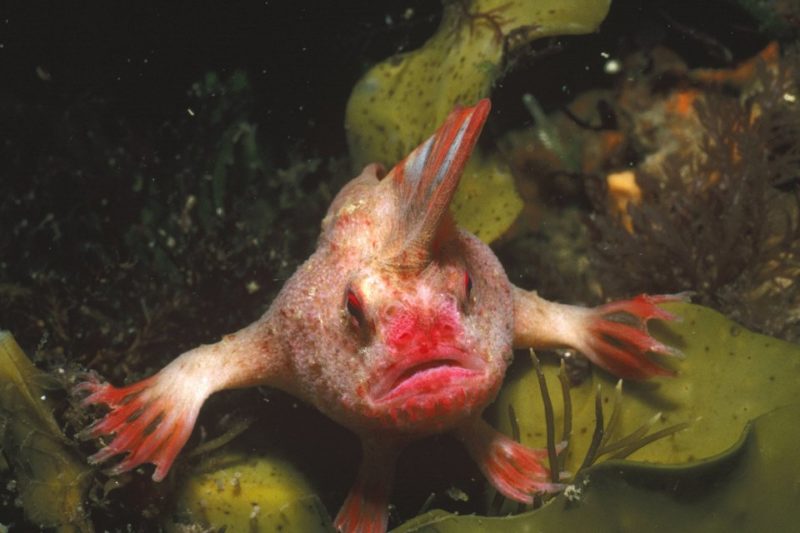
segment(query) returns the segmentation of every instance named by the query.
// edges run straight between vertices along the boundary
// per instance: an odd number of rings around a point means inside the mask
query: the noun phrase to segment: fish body
[[[119,389],[92,377],[76,387],[86,394],[83,405],[106,404],[111,410],[82,433],[87,439],[114,434],[113,440],[89,459],[95,463],[126,454],[110,471],[118,474],[147,462],[155,464],[154,480],[162,480],[190,435],[201,406],[209,395],[224,389],[263,385],[279,388],[311,404],[358,435],[362,443],[362,461],[357,478],[334,523],[341,531],[385,531],[395,459],[408,442],[433,433],[454,432],[492,484],[508,498],[530,504],[535,493],[559,490],[543,463],[546,452],[527,448],[495,431],[480,417],[483,410],[496,396],[515,348],[573,347],[620,377],[639,379],[672,373],[650,361],[645,352],[676,353],[647,334],[646,320],[674,318],[655,305],[676,296],[645,296],[592,309],[549,302],[511,284],[493,251],[485,244],[453,223],[448,208],[464,167],[491,108],[488,99],[470,107],[456,109],[431,137],[387,173],[378,164],[369,165],[336,195],[323,221],[317,249],[287,282],[263,316],[242,330],[184,353],[152,377]],[[627,313],[639,321],[635,326],[608,319],[610,314]]]

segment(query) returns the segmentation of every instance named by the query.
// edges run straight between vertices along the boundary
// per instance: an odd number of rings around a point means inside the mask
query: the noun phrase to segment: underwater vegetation
[[[670,139],[659,138],[660,145],[634,166],[636,195],[621,211],[606,201],[610,185],[594,192],[593,201],[598,213],[592,221],[599,237],[592,251],[600,281],[609,296],[649,288],[657,290],[690,290],[696,292],[695,301],[714,307],[751,328],[787,339],[800,340],[800,166],[800,107],[796,100],[800,93],[800,56],[795,48],[780,56],[773,47],[766,51],[772,59],[754,59],[750,76],[736,86],[718,72],[688,72],[695,83],[670,95],[673,100],[686,99],[684,116],[675,108],[677,126]],[[626,265],[626,276],[613,274],[621,262]],[[620,213],[627,219],[620,225]]]
[[[534,127],[508,133],[501,142],[526,202],[523,220],[533,230],[501,249],[514,264],[529,256],[530,261],[511,275],[530,276],[545,296],[597,302],[638,292],[692,291],[696,302],[711,306],[756,330],[790,340],[800,340],[800,208],[800,129],[800,108],[797,104],[800,57],[795,47],[770,44],[753,57],[722,69],[690,68],[678,54],[664,47],[636,51],[614,63],[619,72],[610,88],[593,89],[579,95],[561,109],[546,113],[531,94],[524,99],[535,121]]]
[[[679,363],[680,373],[673,379],[649,383],[625,382],[620,392],[614,377],[594,370],[586,380],[570,385],[571,408],[567,409],[558,391],[560,368],[546,359],[542,365],[552,400],[556,427],[560,430],[567,412],[571,411],[571,430],[568,448],[560,458],[568,472],[578,472],[592,443],[596,417],[595,393],[600,389],[604,409],[618,412],[607,416],[608,424],[603,441],[609,452],[621,452],[625,446],[613,446],[614,440],[633,434],[650,420],[652,432],[664,430],[675,424],[689,424],[678,432],[622,455],[636,461],[661,464],[682,464],[715,456],[733,446],[751,419],[781,406],[796,403],[796,391],[800,385],[800,362],[797,345],[749,332],[712,310],[692,304],[670,304],[663,307],[682,317],[683,321],[658,330],[657,336],[680,347],[686,357]],[[537,377],[529,364],[520,364],[493,406],[491,414],[498,426],[511,435],[515,424],[522,443],[536,447],[545,446],[542,421],[543,403],[530,392],[537,388]],[[513,408],[515,421],[510,419],[509,406]]]
[[[796,404],[776,409],[755,419],[731,449],[706,461],[677,466],[655,466],[622,461],[611,461],[586,470],[571,492],[565,492],[540,509],[512,516],[494,517],[457,515],[438,510],[425,513],[394,530],[399,533],[438,532],[475,532],[492,531],[513,533],[521,530],[552,531],[566,530],[607,532],[632,531],[657,531],[716,532],[739,531],[790,531],[796,527],[796,517],[791,511],[798,495],[795,483],[800,467],[794,445],[798,437],[795,421],[800,413]],[[713,485],[715,490],[706,492],[701,487]]]
[[[334,529],[330,519],[315,490],[304,475],[290,462],[279,457],[227,452],[207,455],[204,459],[180,485],[172,523],[166,522],[167,531],[181,532],[191,524],[201,523],[211,527],[224,527],[231,531],[281,531],[326,532]]]
[[[347,105],[345,123],[354,170],[359,171],[367,163],[378,161],[389,167],[418,145],[456,105],[470,105],[479,99],[488,96],[496,80],[513,67],[515,54],[523,54],[529,41],[555,35],[578,34],[594,31],[606,16],[610,4],[609,0],[580,0],[569,2],[546,0],[526,0],[518,2],[506,2],[502,0],[455,0],[443,2],[442,20],[435,34],[419,49],[393,56],[373,67],[356,83]],[[455,196],[451,210],[456,221],[486,242],[493,241],[505,232],[520,212],[522,203],[514,188],[513,179],[505,162],[494,154],[477,151],[471,158]]]
[[[52,378],[32,364],[9,332],[0,330],[0,443],[5,463],[3,469],[12,468],[16,476],[5,489],[14,493],[28,520],[33,524],[46,528],[74,527],[74,531],[91,531],[89,511],[83,503],[92,480],[92,471],[63,432],[53,414],[54,402],[47,397],[47,392],[58,388]]]

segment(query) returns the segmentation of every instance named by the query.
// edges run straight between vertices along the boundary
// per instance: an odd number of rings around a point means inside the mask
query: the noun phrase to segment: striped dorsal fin
[[[467,161],[473,149],[490,110],[490,100],[482,99],[475,106],[455,109],[435,133],[395,166],[385,179],[392,180],[401,206],[398,225],[387,248],[385,262],[389,268],[408,270],[422,270],[430,260],[432,246],[438,230],[447,216],[449,206]]]

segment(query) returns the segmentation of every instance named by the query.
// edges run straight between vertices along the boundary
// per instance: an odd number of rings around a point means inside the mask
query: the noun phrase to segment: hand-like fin
[[[338,514],[334,522],[335,528],[342,533],[385,533],[387,528],[389,495],[394,475],[396,459],[399,449],[392,443],[365,440],[362,444],[363,457],[357,478]]]
[[[101,382],[93,375],[75,387],[75,393],[90,392],[81,402],[85,406],[96,404],[106,404],[111,408],[110,412],[78,434],[79,438],[90,439],[114,435],[105,446],[89,458],[89,463],[98,464],[118,455],[128,454],[123,460],[108,470],[109,475],[121,474],[147,462],[157,465],[152,479],[159,482],[165,477],[179,452],[189,438],[201,406],[207,394],[190,386],[186,387],[175,386],[170,373],[166,372],[151,377],[123,388],[117,388]]]
[[[529,448],[496,431],[484,421],[479,418],[456,429],[456,435],[465,445],[470,455],[487,478],[501,494],[510,499],[525,504],[532,504],[534,494],[558,492],[564,488],[562,484],[552,481],[549,470],[545,465],[547,458],[547,450]],[[564,450],[565,443],[557,445],[557,452]]]

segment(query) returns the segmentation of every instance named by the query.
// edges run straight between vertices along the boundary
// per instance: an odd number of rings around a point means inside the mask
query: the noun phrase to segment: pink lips
[[[423,357],[408,355],[398,356],[395,363],[381,370],[369,389],[369,394],[373,401],[380,402],[396,401],[414,395],[434,394],[456,385],[463,385],[464,381],[483,374],[485,364],[482,358],[456,350],[452,353]]]

